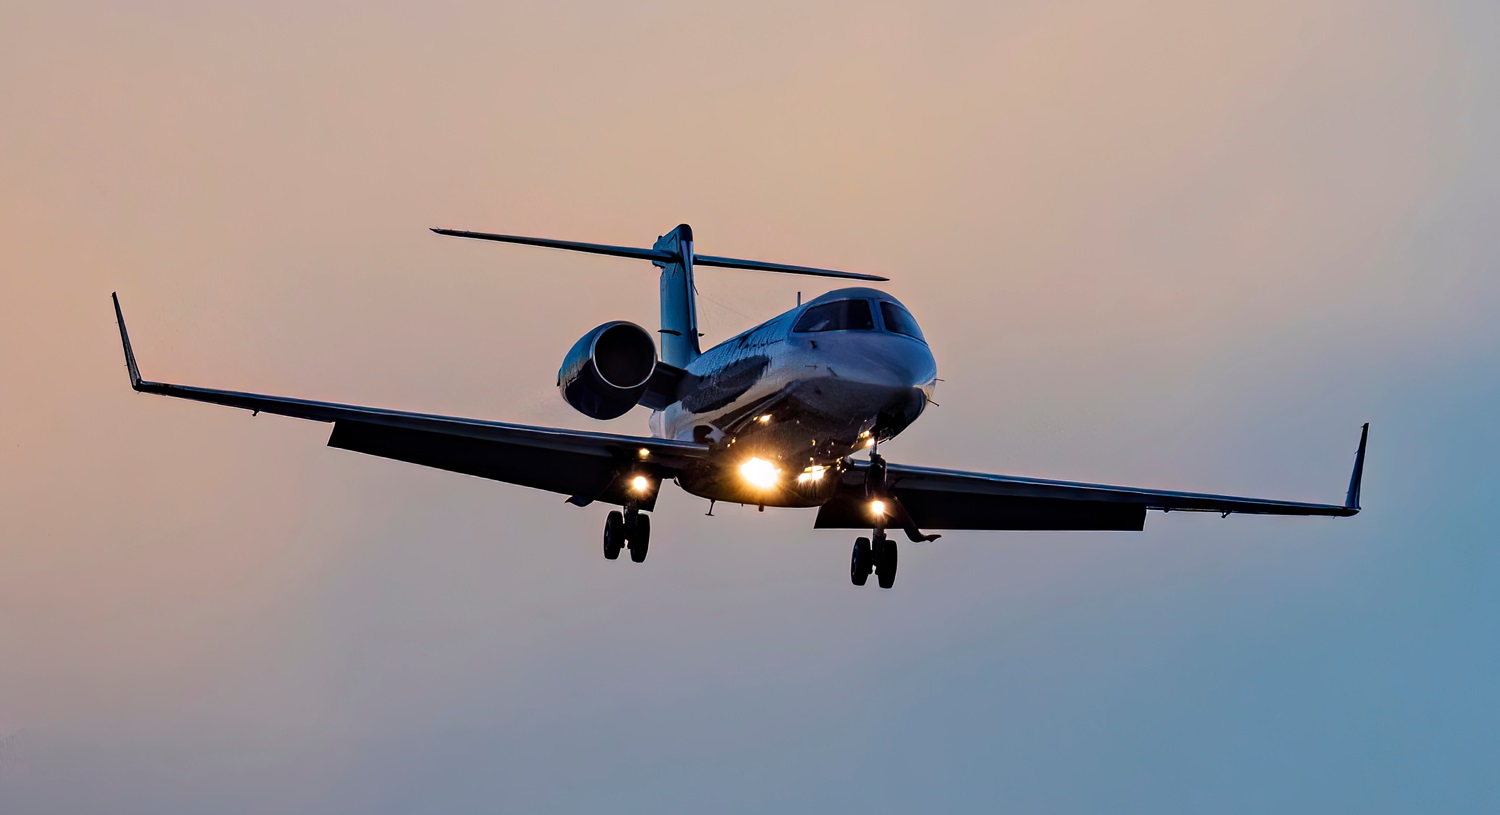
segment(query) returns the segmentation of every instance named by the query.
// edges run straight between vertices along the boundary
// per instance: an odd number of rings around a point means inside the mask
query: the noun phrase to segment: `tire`
[[[852,585],[861,586],[866,584],[867,579],[871,572],[873,560],[870,539],[861,537],[856,539],[851,556],[850,574]]]
[[[625,525],[622,513],[618,511],[611,511],[607,517],[604,529],[603,540],[603,548],[606,559],[613,560],[617,559],[625,541]]]
[[[893,585],[896,576],[898,559],[897,546],[894,540],[886,539],[879,542],[879,550],[877,555],[878,569],[878,584],[883,589],[890,589]]]
[[[638,513],[635,517],[634,523],[629,525],[628,534],[631,560],[636,563],[644,562],[648,553],[651,527],[648,515]]]

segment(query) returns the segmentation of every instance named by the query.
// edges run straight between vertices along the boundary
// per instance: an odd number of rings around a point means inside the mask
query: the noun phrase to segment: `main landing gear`
[[[624,548],[628,546],[632,562],[640,563],[645,560],[649,548],[650,534],[650,521],[649,516],[641,512],[633,505],[625,507],[624,511],[611,511],[607,517],[603,533],[603,547],[605,557],[610,560],[616,560]]]
[[[874,539],[862,537],[856,539],[851,557],[850,575],[852,583],[857,586],[863,586],[872,572],[876,574],[879,586],[884,589],[890,589],[893,585],[897,569],[898,557],[896,542],[886,536],[883,529],[875,529]]]

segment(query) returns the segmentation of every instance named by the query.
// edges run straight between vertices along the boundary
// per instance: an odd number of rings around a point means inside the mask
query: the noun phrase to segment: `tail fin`
[[[661,359],[669,365],[684,368],[700,355],[693,275],[693,234],[690,225],[681,224],[655,242],[652,249],[669,254],[670,260],[652,260],[653,264],[661,269],[660,280]]]

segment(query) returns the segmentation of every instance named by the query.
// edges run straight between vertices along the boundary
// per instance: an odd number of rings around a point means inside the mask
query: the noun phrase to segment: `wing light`
[[[798,475],[796,479],[799,484],[815,483],[821,480],[825,474],[826,468],[822,466],[814,465]]]

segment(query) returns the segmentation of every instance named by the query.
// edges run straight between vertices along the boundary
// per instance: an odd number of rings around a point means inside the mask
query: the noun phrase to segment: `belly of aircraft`
[[[833,377],[820,377],[787,382],[774,389],[749,389],[742,398],[712,414],[679,413],[678,438],[713,441],[723,447],[699,468],[682,476],[679,484],[690,493],[715,500],[771,506],[818,506],[830,499],[847,457],[869,446],[875,438],[888,439],[907,427],[922,411],[927,401],[921,389],[911,388],[895,393],[890,387],[869,385]],[[777,472],[776,487],[759,490],[748,485],[739,469],[752,459],[768,462]]]
[[[652,416],[652,432],[663,437],[714,444],[717,452],[701,466],[679,480],[688,492],[712,499],[777,506],[812,506],[828,501],[845,459],[873,443],[891,438],[909,426],[925,409],[937,372],[925,344],[884,333],[840,332],[731,349],[727,355],[711,349],[702,360],[703,371],[688,370],[696,377],[694,387],[673,404]],[[749,490],[740,468],[755,458],[776,471],[776,489]]]

